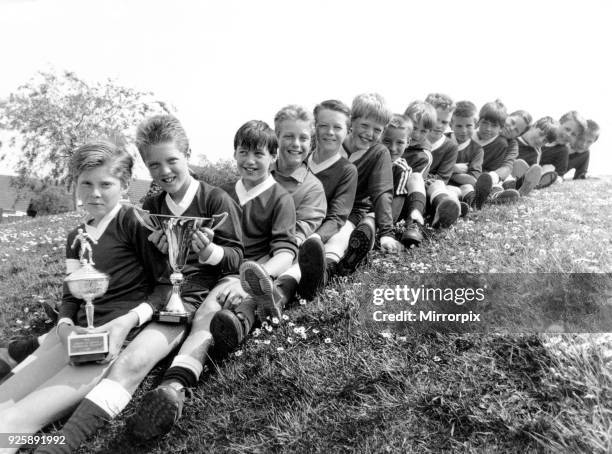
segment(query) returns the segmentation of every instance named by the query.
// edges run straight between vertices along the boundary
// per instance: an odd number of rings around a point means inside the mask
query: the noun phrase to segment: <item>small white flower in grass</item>
[[[285,314],[283,314],[282,317],[282,319],[286,321],[289,320],[289,316],[288,316]]]
[[[306,300],[302,298],[303,299],[299,299],[299,305],[303,306],[307,304],[307,301]]]
[[[263,344],[268,345],[270,345],[271,341],[268,339],[264,340],[263,339]]]
[[[332,342],[331,338],[328,337],[324,339],[324,343],[329,344]]]
[[[287,342],[291,344],[294,342],[293,338],[291,337],[287,337]]]
[[[441,360],[442,359],[438,356],[434,356],[433,359],[434,362],[440,362]]]
[[[398,335],[397,340],[401,342],[405,342],[407,341],[407,337],[405,336],[399,336]]]
[[[295,326],[295,323],[291,322],[287,322],[289,323],[287,324],[290,328],[291,327]]]
[[[282,347],[277,347],[277,351],[279,352],[283,352],[284,350],[284,348]]]
[[[317,334],[321,331],[319,329],[313,328],[312,331],[313,334]]]
[[[510,244],[506,243],[504,246],[505,249],[507,250],[511,248]]]
[[[258,328],[257,328],[253,331],[252,335],[253,337],[257,337],[260,336],[261,332],[262,331]]]
[[[546,250],[542,249],[539,250],[539,255],[541,256],[545,256],[547,254]]]
[[[238,357],[242,356],[243,352],[242,350],[239,350],[237,351],[233,354],[237,357]]]
[[[302,338],[304,339],[308,336],[306,336],[305,328],[303,327],[295,327],[293,331]]]
[[[277,317],[273,317],[272,320],[272,324],[277,325],[281,322],[280,321]]]
[[[388,339],[392,338],[392,334],[389,332],[381,332],[380,334],[383,338]]]
[[[272,332],[273,330],[272,326],[268,323],[264,321],[263,323],[262,321],[262,328],[266,330],[268,332]]]

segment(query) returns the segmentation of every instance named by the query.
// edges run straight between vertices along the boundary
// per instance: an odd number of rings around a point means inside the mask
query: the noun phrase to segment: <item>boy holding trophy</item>
[[[241,213],[239,206],[225,191],[193,178],[189,173],[187,162],[190,150],[186,134],[177,119],[168,114],[151,118],[140,125],[137,131],[136,145],[153,179],[163,189],[161,193],[144,202],[143,208],[153,215],[202,218],[216,218],[226,213],[227,218],[217,224],[214,232],[210,229],[195,230],[190,243],[191,249],[182,272],[184,279],[180,296],[187,312],[194,312],[190,332],[162,379],[160,386],[145,395],[137,412],[128,422],[133,433],[139,438],[148,438],[168,431],[181,414],[186,389],[195,386],[203,370],[203,365],[213,341],[210,331],[210,322],[214,314],[221,309],[216,297],[209,292],[228,276],[237,274],[243,255]],[[162,253],[170,252],[174,239],[167,236],[173,234],[166,229],[166,234],[160,230],[151,233],[149,238]]]
[[[151,294],[156,277],[149,264],[162,263],[165,259],[148,241],[149,232],[140,224],[133,208],[119,204],[121,194],[127,190],[132,173],[133,160],[125,149],[111,142],[100,141],[86,144],[75,150],[71,163],[72,173],[76,178],[77,194],[91,218],[68,234],[66,252],[66,263],[69,279],[81,276],[77,281],[85,284],[77,294],[97,293],[95,301],[95,329],[85,329],[87,316],[82,299],[72,294],[66,283],[57,329],[47,334],[35,352],[14,368],[10,377],[0,385],[0,432],[32,434],[76,408],[62,430],[65,444],[40,446],[39,452],[69,452],[126,406],[138,385],[154,365],[168,354],[182,339],[184,327],[164,325],[155,330],[142,327],[151,317],[161,296]],[[103,361],[82,366],[72,366],[68,353],[69,341],[79,335],[93,336],[107,332],[108,353]],[[108,279],[108,288],[93,292],[94,282],[97,278]],[[9,447],[6,452],[15,452],[19,446]]]

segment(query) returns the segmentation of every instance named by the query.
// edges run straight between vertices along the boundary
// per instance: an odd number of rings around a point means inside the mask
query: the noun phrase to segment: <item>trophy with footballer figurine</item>
[[[91,243],[97,243],[82,229],[78,229],[78,233],[72,245],[72,249],[79,248],[80,267],[66,277],[65,281],[72,295],[77,298],[85,300],[85,310],[88,329],[94,329],[94,307],[93,300],[105,294],[109,283],[109,276],[95,269],[93,259]],[[71,333],[68,338],[68,353],[72,363],[77,364],[103,360],[109,352],[109,332],[99,332],[97,333]]]
[[[164,309],[157,312],[153,315],[153,320],[163,323],[180,324],[187,324],[191,322],[192,314],[186,311],[181,296],[181,286],[184,280],[182,272],[190,252],[192,235],[197,229],[204,232],[213,231],[223,224],[227,217],[227,213],[216,215],[210,218],[154,214],[140,208],[134,207],[137,218],[142,225],[153,232],[161,230],[165,234],[168,245],[168,262],[173,272],[170,276],[170,280],[173,286],[171,295]]]

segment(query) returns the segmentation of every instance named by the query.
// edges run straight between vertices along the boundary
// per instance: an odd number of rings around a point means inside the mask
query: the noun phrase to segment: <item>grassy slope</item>
[[[416,272],[610,272],[612,268],[612,178],[564,184],[543,190],[511,207],[487,207],[448,231],[434,234],[431,241],[396,258],[375,255],[369,266],[330,287],[317,301],[291,309],[284,324],[270,332],[263,330],[223,365],[209,368],[185,409],[181,422],[164,440],[136,447],[124,433],[124,418],[119,418],[84,447],[81,452],[195,452],[204,451],[265,452],[274,451],[329,452],[333,450],[385,452],[408,451],[523,452],[543,449],[600,452],[612,451],[612,385],[610,343],[601,336],[415,335],[407,336],[383,335],[364,323],[358,315],[369,294],[362,283],[401,282],[402,276]],[[59,298],[64,230],[78,221],[73,215],[0,226],[0,308],[0,331],[3,337],[48,329],[38,301]],[[141,389],[153,386],[158,374],[153,374]]]

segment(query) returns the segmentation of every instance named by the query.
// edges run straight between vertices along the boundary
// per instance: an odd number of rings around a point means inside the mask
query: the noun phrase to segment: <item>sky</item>
[[[612,39],[612,1],[538,0],[489,1],[325,0],[294,1],[284,0],[226,0],[222,2],[139,0],[4,0],[0,0],[0,40],[1,46],[0,97],[5,97],[42,69],[70,70],[90,82],[113,78],[116,83],[154,93],[157,98],[172,104],[189,135],[196,165],[205,156],[208,160],[231,159],[234,132],[246,121],[257,118],[272,124],[275,113],[286,104],[299,104],[311,108],[324,99],[337,98],[349,104],[355,95],[367,92],[380,92],[395,112],[403,112],[411,101],[424,98],[430,92],[445,92],[456,100],[469,99],[478,106],[499,97],[509,110],[526,109],[536,119],[547,114],[557,118],[572,109],[601,124],[600,140],[591,147],[591,174],[612,174],[612,130],[608,114],[612,101],[612,69],[606,51]]]

